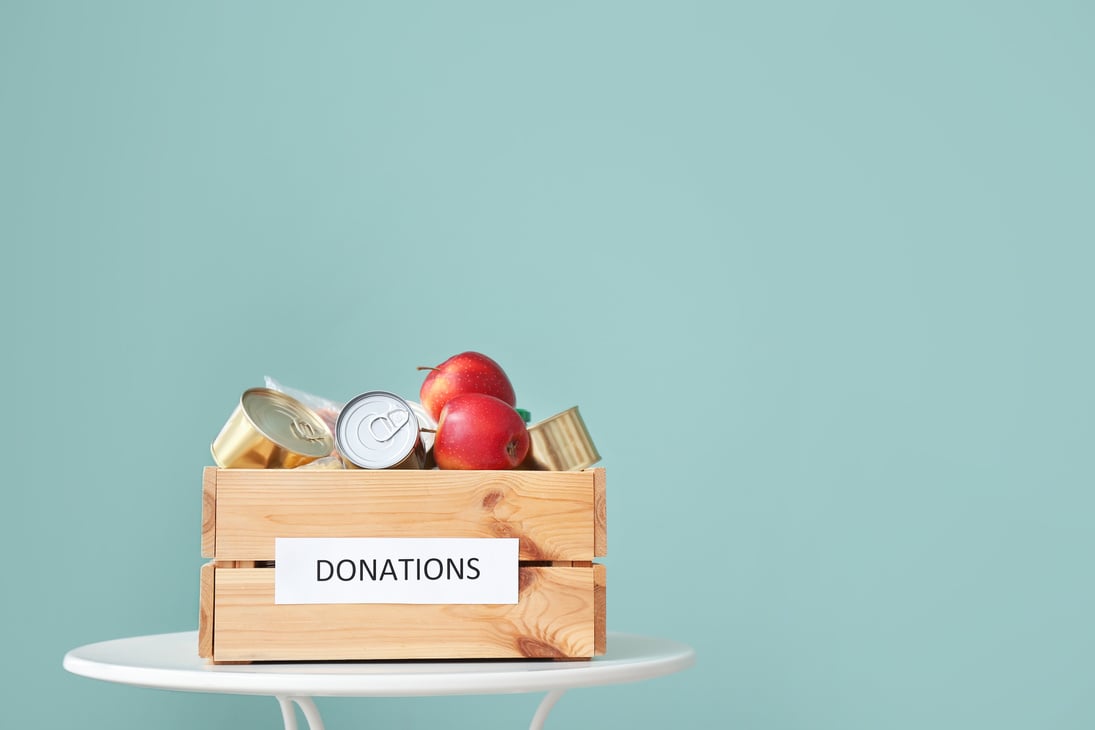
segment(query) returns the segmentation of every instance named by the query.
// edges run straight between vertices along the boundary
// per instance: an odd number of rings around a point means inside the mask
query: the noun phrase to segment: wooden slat
[[[214,653],[213,643],[214,631],[214,607],[215,601],[214,590],[216,569],[214,563],[206,563],[201,567],[200,576],[198,638],[198,656],[205,658],[212,658]]]
[[[595,623],[595,655],[604,655],[607,651],[607,586],[606,567],[601,564],[593,564],[594,587]]]
[[[216,505],[217,467],[205,467],[203,471],[202,516],[202,528],[201,553],[202,557],[211,558],[215,556],[216,523]]]
[[[328,471],[220,469],[216,474],[215,556],[217,560],[265,560],[274,559],[274,537],[520,537],[520,560],[591,560],[595,551],[596,470],[571,472],[399,470],[342,470]]]
[[[274,605],[274,569],[224,569],[216,571],[216,632],[215,661],[425,659],[450,658],[576,658],[593,656],[596,649],[594,592],[590,590],[593,568],[527,567],[520,569],[520,602],[512,605],[396,605],[390,604]]]
[[[594,556],[603,557],[607,555],[607,506],[606,483],[606,470],[602,467],[591,469],[594,479]]]

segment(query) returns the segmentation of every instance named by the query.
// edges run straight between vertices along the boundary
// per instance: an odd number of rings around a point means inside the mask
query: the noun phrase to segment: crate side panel
[[[591,470],[594,478],[594,498],[595,502],[594,523],[594,556],[603,557],[607,555],[607,498],[606,471],[602,466]]]
[[[607,586],[606,567],[601,564],[593,564],[595,615],[595,655],[604,655],[607,651]]]
[[[216,559],[221,560],[273,560],[275,537],[518,537],[521,560],[587,560],[593,557],[595,537],[591,518],[595,509],[595,492],[592,472],[452,472],[406,470],[372,471],[219,470],[216,491]]]
[[[213,622],[215,573],[216,569],[214,563],[207,563],[201,567],[200,576],[198,638],[198,656],[205,658],[213,658],[213,636],[214,626]]]
[[[361,604],[327,605],[274,605],[274,571],[269,568],[218,570],[216,574],[215,661],[266,661],[482,658],[586,658],[595,655],[594,602],[592,568],[520,568],[520,603],[512,605],[423,605]]]
[[[216,526],[215,522],[216,510],[216,490],[218,469],[214,467],[205,467],[203,473],[201,553],[202,557],[211,558],[215,556],[215,544]]]

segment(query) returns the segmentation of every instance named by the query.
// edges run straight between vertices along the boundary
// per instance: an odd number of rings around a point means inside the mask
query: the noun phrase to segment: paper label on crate
[[[275,604],[514,604],[518,602],[518,538],[275,538]]]

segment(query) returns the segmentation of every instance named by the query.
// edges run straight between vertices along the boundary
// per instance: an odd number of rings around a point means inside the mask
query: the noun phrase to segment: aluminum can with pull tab
[[[425,465],[425,452],[417,418],[407,401],[388,391],[369,391],[352,398],[342,409],[337,420],[334,436],[338,452],[348,468],[376,469],[405,468],[420,469]]]
[[[252,388],[243,393],[237,406],[211,445],[211,453],[216,464],[223,468],[295,468],[330,454],[334,448],[334,440],[329,428],[316,413],[291,396],[268,388]]]

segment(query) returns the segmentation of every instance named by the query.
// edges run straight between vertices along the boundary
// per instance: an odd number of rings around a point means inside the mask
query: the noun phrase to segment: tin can
[[[336,424],[335,439],[338,450],[347,466],[368,469],[405,468],[418,469],[425,465],[425,451],[419,429],[419,423],[410,405],[397,395],[384,391],[370,391],[354,397],[341,410]]]
[[[297,400],[283,393],[266,388],[252,388],[243,393],[237,406],[211,445],[211,453],[216,464],[223,468],[293,468],[306,464],[331,453],[334,447],[334,440],[330,430],[320,417]]]
[[[573,407],[528,427],[530,438],[530,448],[523,467],[538,470],[564,471],[585,469],[599,461],[600,457],[577,407]]]

